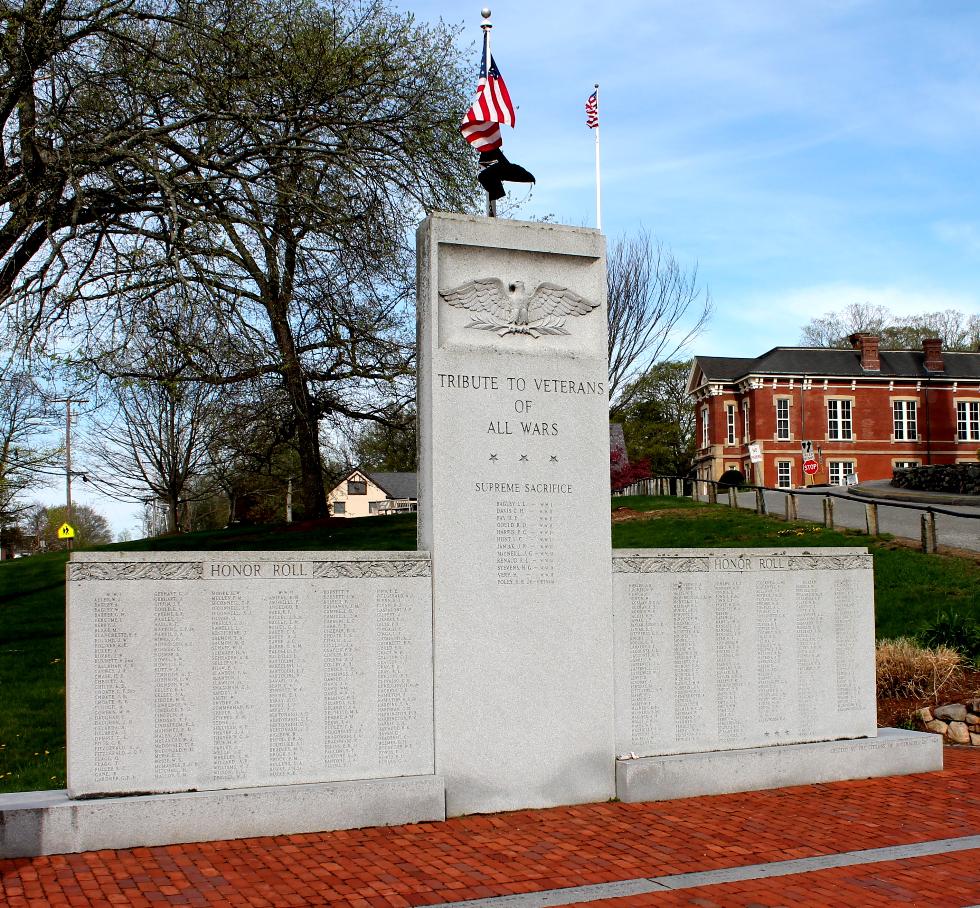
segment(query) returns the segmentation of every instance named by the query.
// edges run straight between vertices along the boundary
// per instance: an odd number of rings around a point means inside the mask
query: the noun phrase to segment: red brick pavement
[[[8,906],[254,906],[258,908],[332,904],[368,908],[419,905],[736,866],[980,834],[980,749],[946,748],[946,769],[941,773],[806,786],[760,792],[644,804],[609,803],[458,818],[449,822],[0,861],[0,896]],[[626,906],[883,905],[889,904],[964,905],[980,903],[980,850],[612,900],[592,905]]]

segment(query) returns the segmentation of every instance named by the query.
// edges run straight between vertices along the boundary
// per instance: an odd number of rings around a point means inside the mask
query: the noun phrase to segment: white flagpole
[[[596,110],[597,124],[595,128],[595,162],[596,184],[596,225],[598,230],[602,230],[601,215],[601,179],[600,156],[600,128],[598,119],[599,117],[599,84],[595,82],[596,106]]]
[[[481,79],[485,74],[489,79],[489,69],[491,65],[491,31],[493,26],[490,20],[491,11],[488,7],[481,10],[481,15],[484,21],[481,27],[484,34],[484,54],[486,66],[485,72],[481,74]],[[487,211],[488,217],[496,218],[496,202],[489,198],[488,194],[488,206]]]

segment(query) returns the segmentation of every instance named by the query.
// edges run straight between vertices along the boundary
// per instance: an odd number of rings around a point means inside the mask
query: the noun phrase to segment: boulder
[[[949,723],[947,735],[951,742],[959,744],[971,744],[971,736],[967,726],[964,722],[954,721]]]
[[[934,716],[938,719],[946,721],[964,722],[967,715],[967,709],[965,705],[958,703],[954,703],[941,706],[934,710]]]
[[[948,729],[947,723],[937,720],[933,720],[925,723],[925,727],[928,731],[940,734],[945,734]]]

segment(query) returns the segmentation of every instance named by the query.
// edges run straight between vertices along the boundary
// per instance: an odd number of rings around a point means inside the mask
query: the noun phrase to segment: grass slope
[[[879,638],[913,633],[934,619],[939,608],[952,608],[980,620],[980,564],[974,559],[924,555],[888,540],[875,539],[850,531],[830,531],[806,522],[793,523],[676,498],[633,497],[613,499],[613,509],[626,507],[648,518],[612,523],[614,548],[869,546],[875,557],[876,620]],[[0,791],[22,791],[65,787],[64,577],[66,554],[54,553],[0,564]],[[336,519],[317,523],[254,527],[139,541],[104,547],[108,550],[154,551],[159,550],[413,550],[416,546],[416,524],[414,514],[354,520]]]

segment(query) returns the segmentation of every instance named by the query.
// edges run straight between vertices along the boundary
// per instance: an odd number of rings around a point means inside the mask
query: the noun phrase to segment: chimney
[[[850,336],[849,340],[854,348],[860,350],[860,365],[864,371],[880,371],[879,344],[878,336],[866,333],[857,333]]]
[[[924,354],[924,369],[930,372],[944,372],[944,363],[942,349],[942,338],[924,338],[922,342]]]

